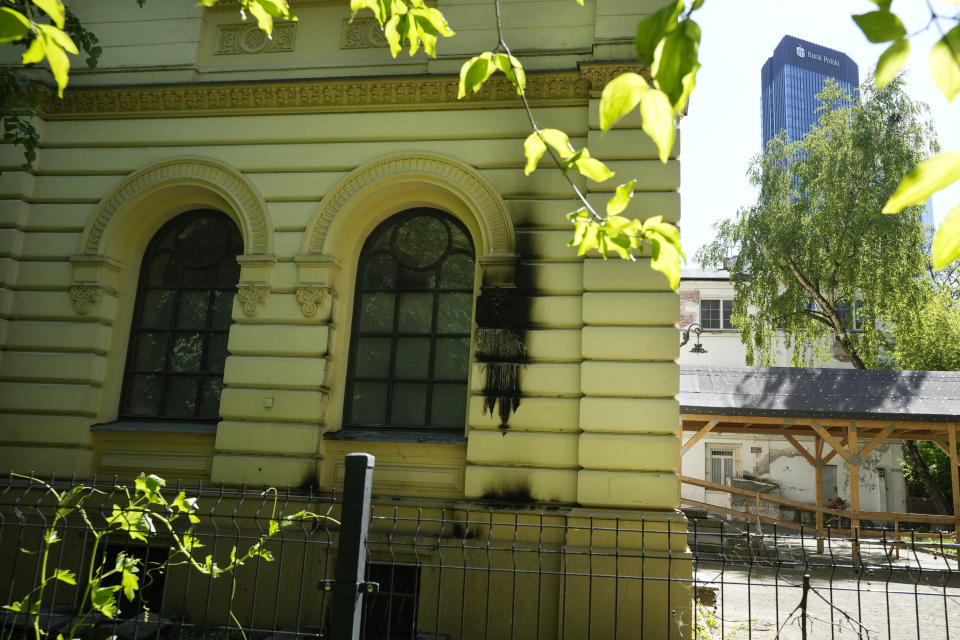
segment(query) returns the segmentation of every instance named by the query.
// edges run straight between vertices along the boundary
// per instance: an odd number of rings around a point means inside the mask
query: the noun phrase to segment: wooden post
[[[948,453],[950,457],[951,477],[951,484],[953,496],[953,510],[955,530],[955,544],[960,545],[960,470],[958,470],[957,439],[957,426],[955,422],[948,425]],[[960,567],[960,547],[958,547],[957,552],[958,567]]]
[[[824,526],[823,499],[823,457],[824,441],[818,434],[815,438],[815,462],[814,466],[815,474],[815,501],[817,508],[816,514],[817,544],[817,553],[823,553],[824,549],[824,543],[822,538]]]
[[[860,526],[859,513],[860,506],[859,485],[859,464],[857,432],[856,424],[852,421],[848,429],[848,447],[851,454],[847,459],[850,482],[850,508],[852,512],[851,525],[851,532],[853,536],[851,550],[853,555],[852,562],[857,563],[858,551],[857,538]]]

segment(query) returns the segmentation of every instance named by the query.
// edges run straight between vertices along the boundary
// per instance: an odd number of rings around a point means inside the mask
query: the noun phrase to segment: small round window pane
[[[391,339],[384,337],[366,337],[358,340],[355,355],[355,372],[358,377],[388,377],[390,373],[389,363],[390,359]]]
[[[396,360],[394,377],[402,379],[425,379],[429,376],[430,339],[426,337],[418,338],[402,337],[397,339],[396,348]]]
[[[469,333],[471,326],[472,294],[462,293],[444,293],[439,296],[437,319],[437,331],[443,333]]]
[[[393,321],[395,298],[393,294],[385,293],[365,293],[361,295],[360,331],[389,332],[393,330]]]
[[[441,268],[440,284],[441,288],[448,289],[464,289],[472,291],[474,282],[474,262],[472,257],[458,253],[450,256],[445,260]]]
[[[446,253],[449,243],[449,236],[446,224],[442,221],[432,216],[415,216],[400,225],[394,233],[393,244],[395,255],[405,266],[415,268],[423,268],[433,264]]]
[[[400,293],[398,329],[400,333],[429,333],[432,327],[433,313],[433,294],[429,293]]]
[[[351,417],[351,422],[360,424],[375,425],[381,425],[386,423],[386,415],[388,384],[376,382],[356,382],[353,386],[350,399],[352,408]]]
[[[427,384],[395,383],[393,387],[393,400],[391,415],[391,423],[397,426],[423,426],[426,422]]]

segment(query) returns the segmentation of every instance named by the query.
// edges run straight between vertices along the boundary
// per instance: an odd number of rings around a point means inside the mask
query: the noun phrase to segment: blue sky
[[[703,64],[687,115],[681,123],[682,227],[684,249],[691,267],[696,249],[713,238],[712,222],[733,216],[738,209],[755,201],[755,191],[745,176],[751,158],[761,150],[760,69],[785,34],[845,52],[859,65],[861,81],[872,71],[885,46],[869,43],[849,16],[877,8],[870,0],[837,1],[811,0],[712,0],[694,15],[702,30],[700,57]],[[960,151],[960,96],[951,105],[930,79],[926,58],[938,35],[934,29],[911,39],[911,55],[907,66],[909,95],[928,104],[943,151]],[[919,0],[894,0],[892,7],[911,33],[922,28],[929,18],[926,3]],[[960,185],[955,185],[933,196],[934,221],[939,225],[952,207],[960,203]],[[958,5],[934,1],[947,15],[958,11]]]

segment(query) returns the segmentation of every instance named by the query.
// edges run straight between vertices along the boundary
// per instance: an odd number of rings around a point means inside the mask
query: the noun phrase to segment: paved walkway
[[[808,638],[819,640],[825,638],[864,638],[894,640],[938,640],[944,638],[960,638],[960,575],[954,566],[952,571],[935,571],[925,567],[923,571],[893,568],[856,570],[818,567],[805,570],[811,577],[811,591],[808,597]],[[699,563],[696,574],[697,586],[715,590],[716,604],[710,608],[723,626],[714,632],[714,637],[726,640],[745,638],[801,638],[799,612],[794,612],[802,597],[803,569],[748,568],[743,566]]]

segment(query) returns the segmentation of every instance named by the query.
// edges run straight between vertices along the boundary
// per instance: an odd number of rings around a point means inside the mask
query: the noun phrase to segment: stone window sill
[[[149,419],[120,419],[110,422],[91,425],[91,431],[104,432],[163,433],[186,433],[215,435],[217,430],[217,423],[210,421],[164,420]]]
[[[457,445],[465,445],[468,441],[461,431],[445,431],[400,429],[348,428],[343,428],[337,431],[325,433],[324,440],[345,441],[388,442]]]

